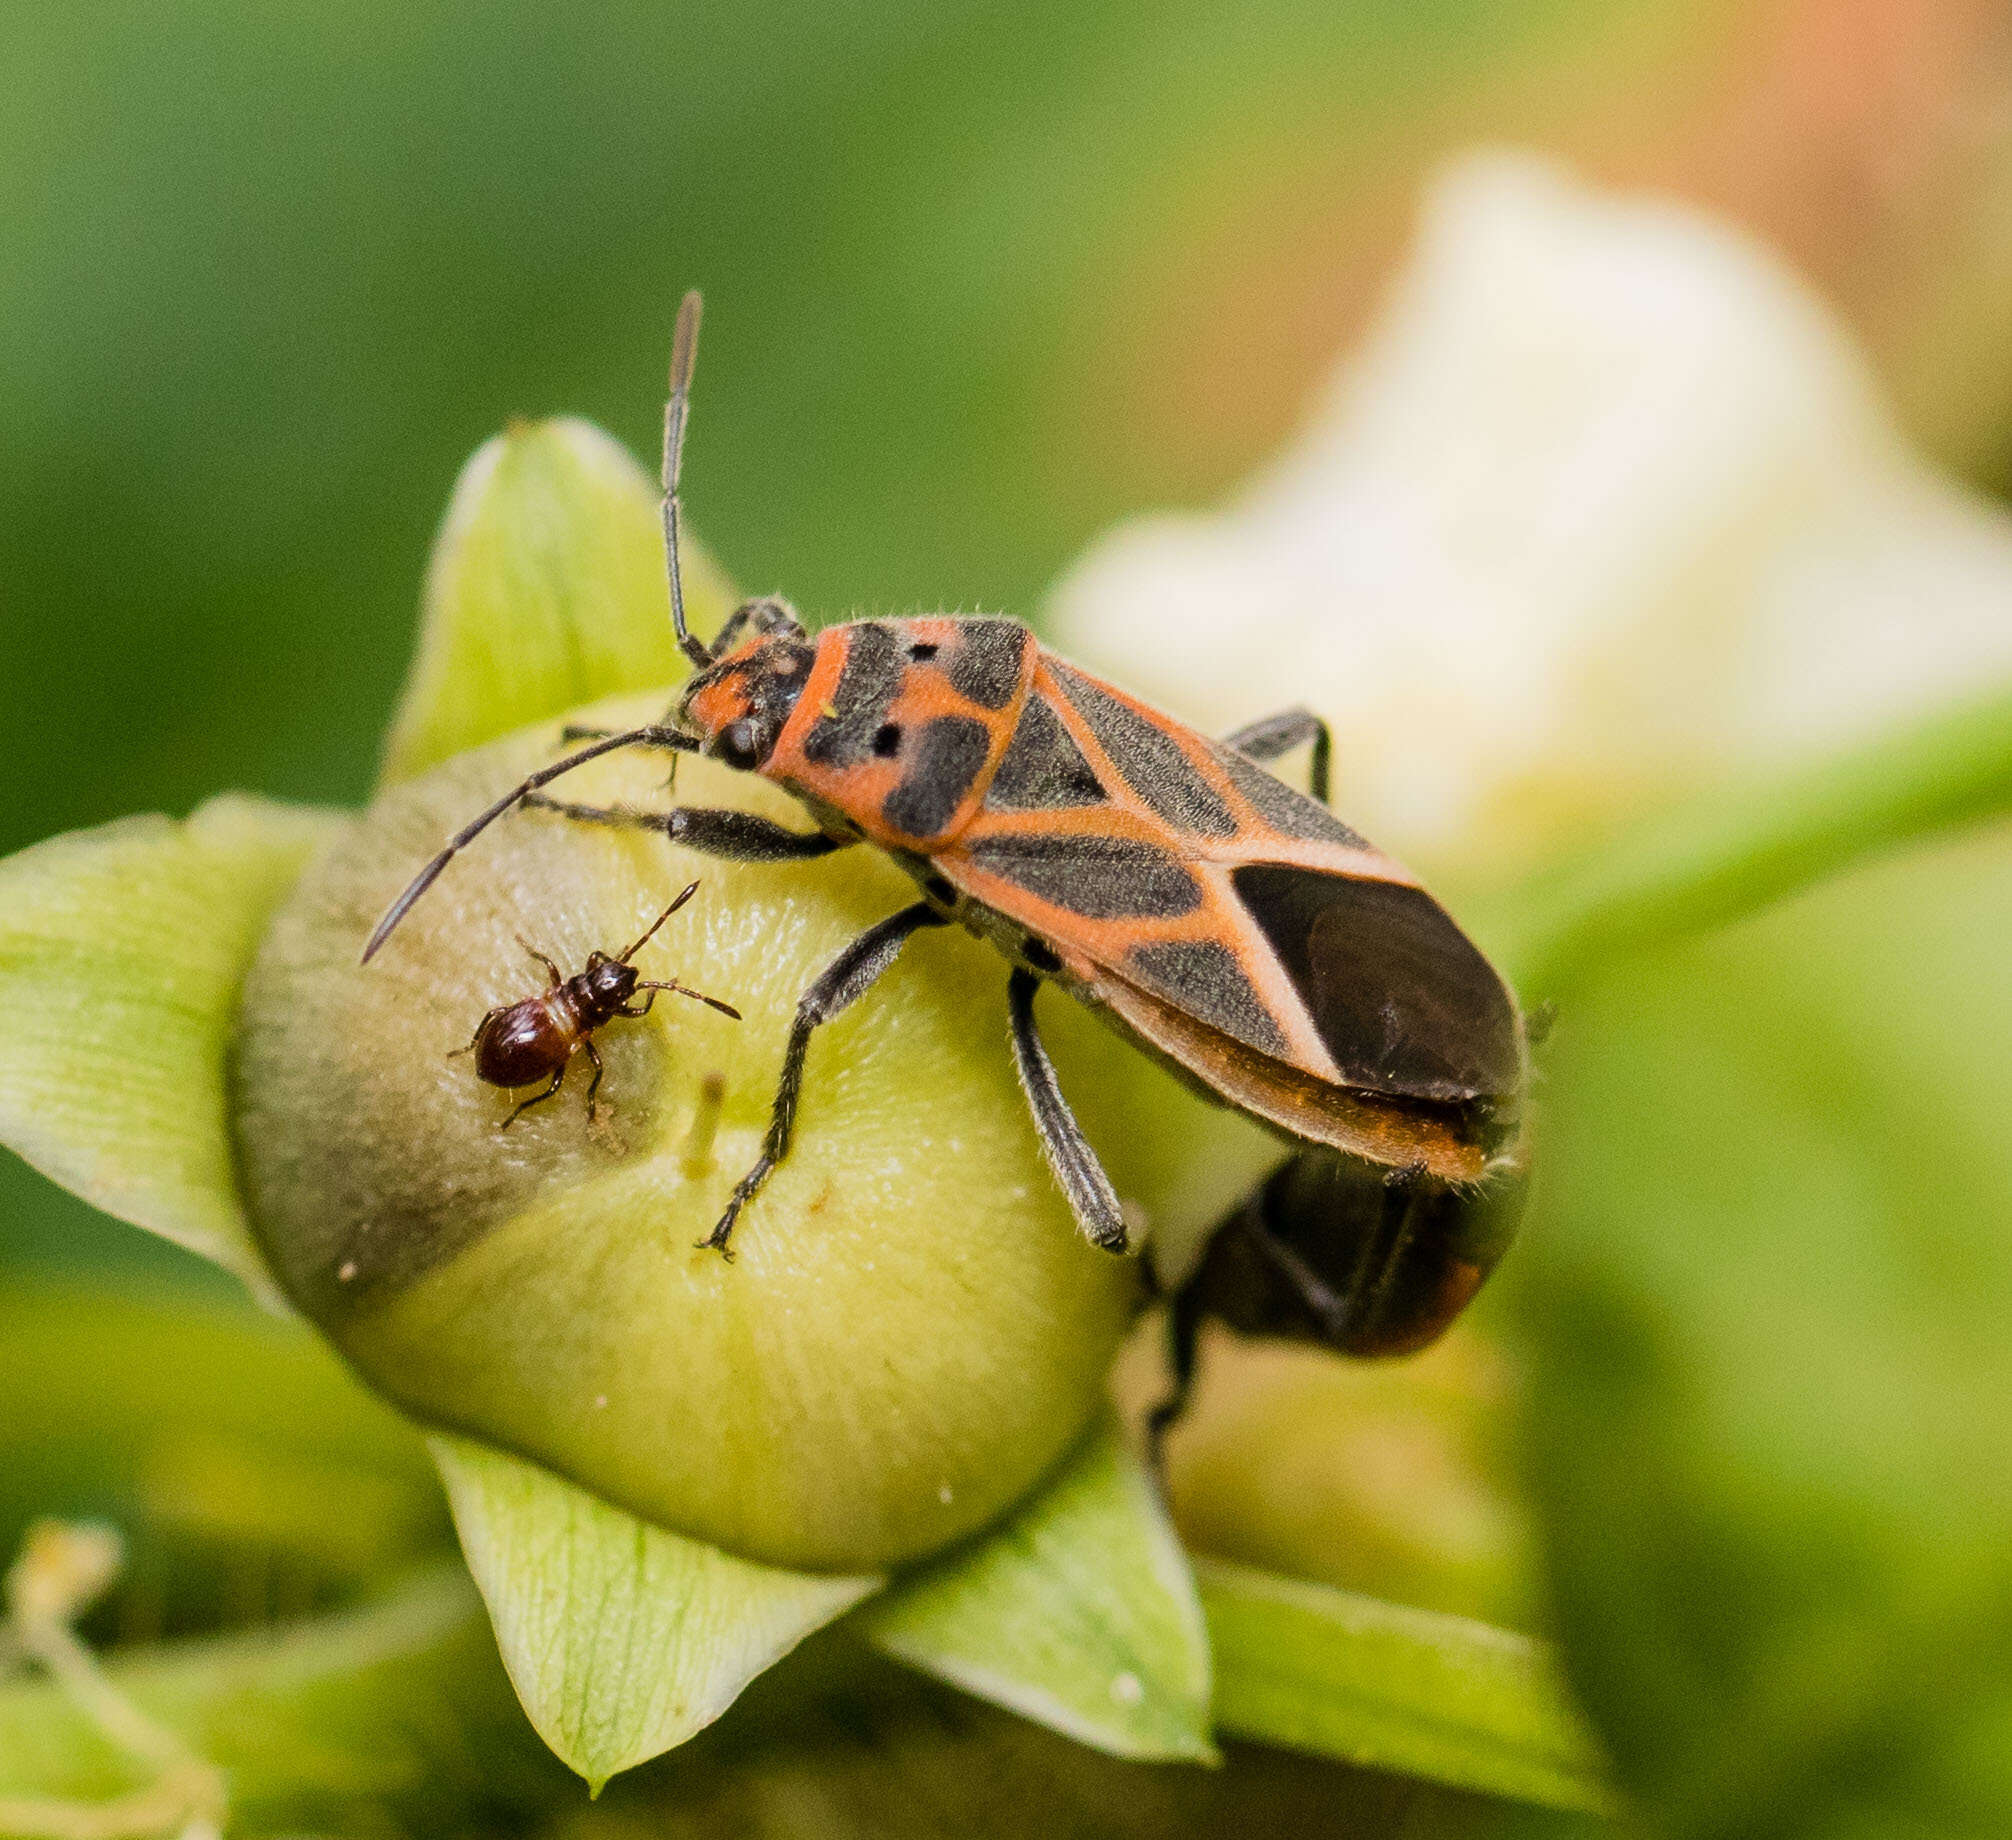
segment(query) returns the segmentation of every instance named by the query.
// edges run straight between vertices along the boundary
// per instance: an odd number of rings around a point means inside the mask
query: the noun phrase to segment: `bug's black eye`
[[[719,733],[716,746],[717,757],[732,768],[750,770],[757,766],[761,758],[761,737],[759,727],[753,720],[744,717],[729,724]]]
[[[881,758],[891,758],[900,750],[902,731],[899,725],[889,723],[879,728],[873,739],[873,752]]]

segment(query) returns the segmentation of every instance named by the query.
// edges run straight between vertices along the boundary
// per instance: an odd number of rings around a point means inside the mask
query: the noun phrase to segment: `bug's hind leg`
[[[1008,989],[1013,1045],[1017,1068],[1047,1160],[1086,1237],[1099,1247],[1120,1254],[1128,1248],[1128,1235],[1119,1200],[1097,1154],[1085,1138],[1059,1084],[1054,1067],[1039,1036],[1032,1007],[1039,979],[1029,970],[1015,968]]]
[[[1246,725],[1224,738],[1224,743],[1254,761],[1265,762],[1275,759],[1306,743],[1313,743],[1308,785],[1313,797],[1323,804],[1329,803],[1331,784],[1332,736],[1327,721],[1302,707],[1296,707]]]
[[[891,964],[914,931],[948,923],[925,902],[919,902],[876,924],[852,942],[803,993],[792,1025],[769,1126],[759,1158],[737,1184],[718,1223],[700,1246],[730,1255],[729,1240],[739,1214],[789,1150],[810,1039],[816,1028],[838,1016],[864,993]]]

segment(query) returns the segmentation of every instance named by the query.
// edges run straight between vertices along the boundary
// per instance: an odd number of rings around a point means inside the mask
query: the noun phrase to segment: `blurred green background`
[[[182,812],[221,786],[349,804],[364,796],[407,658],[429,540],[461,461],[511,416],[583,413],[649,455],[678,292],[708,291],[687,500],[695,527],[741,584],[786,591],[815,617],[944,606],[1037,616],[1043,589],[1091,536],[1130,510],[1217,499],[1283,440],[1394,272],[1425,178],[1446,154],[1491,139],[1557,151],[1596,179],[1679,194],[1758,232],[1817,285],[1860,337],[1916,440],[1987,491],[2012,483],[2012,9],[2002,0],[1310,0],[675,6],[331,3],[278,9],[225,0],[37,8],[0,0],[0,689],[15,768],[0,787],[0,852],[137,809]],[[1564,1167],[1541,1257],[1481,1309],[1540,1347],[1534,1499],[1576,1677],[1634,1783],[1709,1804],[1712,1755],[1741,1787],[1785,1758],[1835,1789],[1871,1758],[1923,1758],[1911,1819],[1930,1803],[1942,1755],[1895,1730],[1919,1709],[1906,1668],[1966,1630],[1983,1657],[1944,1670],[2001,1778],[2008,1635],[1973,1611],[2002,1581],[2003,1056],[2005,833],[1868,872],[1725,939],[1619,967],[1559,1040],[1550,1103]],[[0,1152],[0,1300],[10,1401],[37,1401],[4,1507],[25,1517],[81,1449],[103,1450],[85,1495],[146,1533],[114,1638],[289,1614],[445,1538],[411,1439],[297,1349],[258,1357],[256,1463],[232,1457],[239,1359],[203,1368],[210,1334],[44,1281],[53,1268],[237,1297],[208,1267],[92,1212]],[[1491,1415],[1514,1384],[1478,1336],[1388,1380],[1274,1349],[1220,1379],[1194,1443],[1188,1525],[1207,1549],[1519,1622],[1532,1615],[1528,1532]],[[1806,1757],[1795,1746],[1810,1682],[1873,1683]],[[361,1527],[383,1550],[323,1551],[330,1463]],[[1250,1436],[1293,1450],[1311,1423],[1305,1466],[1250,1479]],[[1966,1074],[1950,1107],[1927,1101],[1951,1064]],[[316,1449],[272,1441],[296,1410]],[[1710,1136],[1724,1165],[1701,1180],[1692,1151]],[[1361,1499],[1338,1516],[1335,1469]]]
[[[461,459],[511,415],[579,411],[649,452],[676,295],[701,283],[710,303],[689,470],[693,520],[744,585],[783,588],[815,615],[942,606],[1033,613],[1044,585],[1087,538],[1128,509],[1208,500],[1273,448],[1373,302],[1402,245],[1421,179],[1447,150],[1496,137],[1560,150],[1597,175],[1675,189],[1745,220],[1782,245],[1857,323],[1918,433],[1980,478],[2002,477],[2012,453],[2012,132],[2005,113],[2006,9],[1976,0],[1401,0],[984,4],[394,5],[375,0],[274,9],[233,0],[155,0],[151,5],[6,6],[0,33],[0,708],[16,766],[0,790],[0,851],[134,809],[182,810],[222,785],[345,803],[362,795],[405,660],[428,538]],[[101,1233],[9,1159],[0,1171],[0,1256],[166,1260],[129,1233]]]

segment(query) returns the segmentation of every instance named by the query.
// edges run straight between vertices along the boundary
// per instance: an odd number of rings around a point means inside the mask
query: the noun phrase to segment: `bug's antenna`
[[[615,962],[627,964],[632,961],[637,952],[651,939],[667,920],[694,896],[699,886],[695,880],[677,896],[673,900],[634,943],[617,957]]]
[[[691,380],[702,307],[701,293],[696,288],[683,295],[676,322],[669,374],[670,389],[665,415],[661,479],[663,492],[662,513],[674,631],[679,645],[697,668],[704,669],[713,661],[707,647],[688,631],[683,601],[679,549],[679,506],[678,487]]]
[[[602,738],[528,777],[457,832],[405,889],[379,921],[363,951],[360,962],[367,964],[420,897],[431,887],[455,855],[492,823],[535,791],[585,762],[624,747],[643,744],[696,752],[698,743],[682,732],[659,724],[652,724]]]

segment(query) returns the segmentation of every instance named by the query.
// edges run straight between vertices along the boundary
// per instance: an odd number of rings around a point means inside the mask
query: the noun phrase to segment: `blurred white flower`
[[[1823,304],[1770,253],[1724,225],[1670,202],[1596,194],[1550,163],[1489,153],[1461,160],[1433,188],[1416,252],[1364,346],[1344,367],[1296,444],[1219,515],[1143,517],[1106,535],[1056,588],[1050,627],[1057,649],[1215,732],[1300,701],[1336,724],[1336,806],[1381,843],[1423,864],[1506,871],[1736,766],[1802,756],[2012,671],[2012,521],[1907,449],[1849,338]]]

